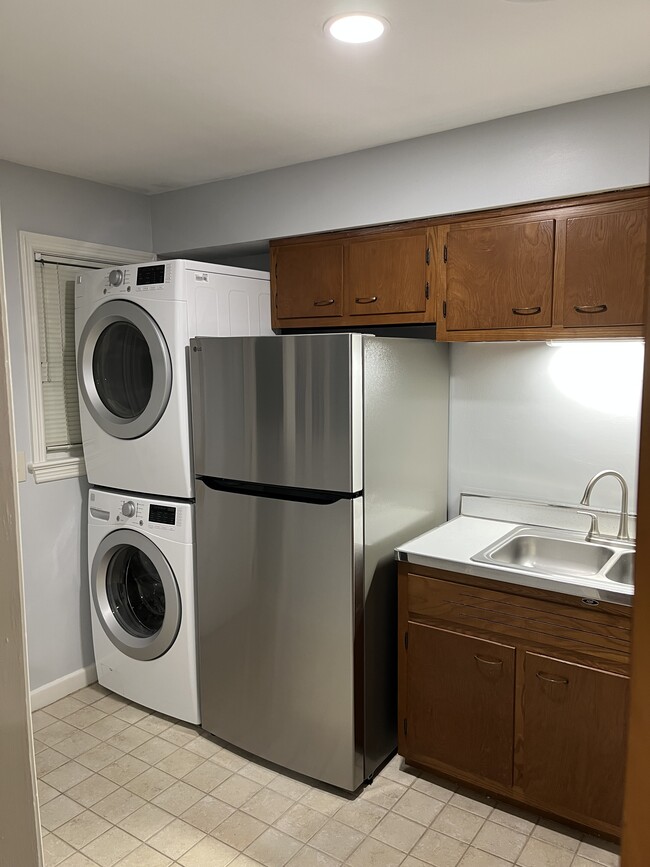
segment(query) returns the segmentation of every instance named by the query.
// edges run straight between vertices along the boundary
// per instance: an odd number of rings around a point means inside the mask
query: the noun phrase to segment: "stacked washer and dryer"
[[[83,449],[90,489],[88,508],[88,550],[93,642],[99,683],[141,705],[192,723],[200,723],[195,614],[194,498],[187,357],[191,337],[270,335],[270,293],[267,273],[181,260],[169,260],[89,272],[77,279],[75,309],[77,365]]]

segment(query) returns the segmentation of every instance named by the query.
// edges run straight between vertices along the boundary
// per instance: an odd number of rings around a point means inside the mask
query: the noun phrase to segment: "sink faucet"
[[[581,505],[590,506],[590,497],[595,484],[604,477],[611,476],[615,478],[619,481],[621,488],[621,506],[618,532],[616,538],[623,541],[630,541],[628,525],[628,486],[623,476],[618,472],[611,470],[605,470],[594,475],[587,485],[581,501]],[[590,541],[596,536],[601,536],[598,525],[598,520],[596,515],[592,515],[592,520],[591,527],[585,540]]]

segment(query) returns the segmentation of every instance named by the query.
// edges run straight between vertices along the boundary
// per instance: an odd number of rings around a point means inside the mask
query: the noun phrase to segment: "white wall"
[[[154,196],[152,202],[154,249],[167,253],[249,243],[269,238],[479,209],[569,195],[647,184],[650,178],[650,86],[549,108],[381,147]]]
[[[88,601],[85,535],[82,518],[85,513],[86,483],[84,478],[36,484],[29,474],[27,480],[19,486],[23,546],[30,685],[34,689],[91,664],[93,660]],[[19,267],[18,232],[23,230],[136,249],[153,250],[152,244],[149,199],[144,196],[81,180],[0,161],[0,197],[17,446],[31,460],[23,311]],[[8,460],[10,456],[3,454],[0,459]]]
[[[579,503],[589,478],[602,469],[615,469],[622,473],[630,485],[630,508],[634,511],[636,502],[643,349],[642,341],[591,341],[560,344],[526,343],[452,345],[451,350],[449,488],[450,517],[457,514],[461,491],[535,498],[555,502]],[[594,505],[618,509],[620,502],[620,489],[614,480],[608,479],[598,483],[591,500]]]

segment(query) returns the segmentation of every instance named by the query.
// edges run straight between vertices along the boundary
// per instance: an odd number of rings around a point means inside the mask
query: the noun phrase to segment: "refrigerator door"
[[[216,736],[258,756],[302,774],[351,791],[363,782],[362,636],[358,634],[363,591],[362,536],[362,497],[347,498],[326,502],[304,502],[218,491],[197,479],[197,577],[202,726]]]
[[[361,335],[344,333],[269,337],[200,338],[191,341],[190,359],[195,467],[196,475],[270,485],[339,492],[359,492],[362,488],[362,437],[363,339]]]

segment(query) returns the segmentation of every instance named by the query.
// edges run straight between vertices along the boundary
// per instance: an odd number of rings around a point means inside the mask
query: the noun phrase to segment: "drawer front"
[[[410,619],[429,621],[473,632],[478,631],[542,647],[550,647],[599,658],[610,663],[617,670],[626,670],[629,660],[631,622],[629,617],[584,607],[576,597],[576,604],[555,602],[486,589],[409,573],[407,585],[408,609]]]

